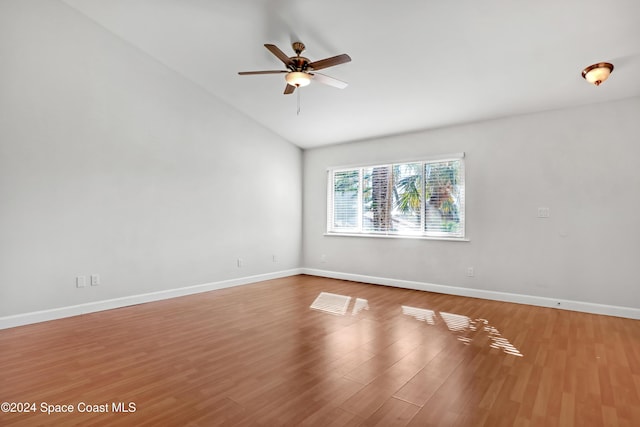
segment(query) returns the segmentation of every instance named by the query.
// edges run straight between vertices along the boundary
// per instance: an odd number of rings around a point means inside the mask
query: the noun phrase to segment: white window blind
[[[399,163],[361,167],[330,169],[328,175],[328,210],[327,233],[340,234],[389,235],[464,238],[465,228],[465,202],[464,161],[461,155],[460,158]]]

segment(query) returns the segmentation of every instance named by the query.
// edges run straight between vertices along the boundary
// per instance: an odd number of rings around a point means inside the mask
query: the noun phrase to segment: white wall
[[[0,317],[284,270],[299,267],[301,246],[301,150],[271,133],[60,2],[3,0],[0,6]],[[100,273],[102,285],[76,290],[75,276]],[[238,256],[246,260],[243,269],[236,266]]]
[[[305,268],[475,289],[627,307],[640,308],[638,265],[640,258],[640,168],[640,97],[621,101],[523,116],[304,151],[303,157],[303,264]],[[324,236],[326,220],[326,167],[417,159],[436,154],[466,152],[467,208],[467,242]],[[537,219],[537,207],[550,207],[551,218]],[[475,267],[475,277],[466,277],[466,267]],[[321,262],[322,255],[326,255],[326,263]]]

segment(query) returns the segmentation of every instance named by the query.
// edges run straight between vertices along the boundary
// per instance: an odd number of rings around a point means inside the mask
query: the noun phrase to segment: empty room
[[[511,2],[504,0],[415,1],[197,0],[0,0],[0,426],[639,426],[640,418],[640,4],[636,0]]]

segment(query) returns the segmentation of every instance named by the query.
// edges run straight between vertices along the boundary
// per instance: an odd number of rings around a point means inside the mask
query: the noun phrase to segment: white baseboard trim
[[[306,268],[292,269],[197,285],[142,294],[40,311],[8,316],[0,317],[0,329],[4,329],[79,315],[172,298],[216,290],[301,274],[345,280],[439,293],[532,305],[635,319],[640,320],[640,309],[636,308],[600,304],[560,299],[451,286],[421,282],[371,276]]]
[[[640,319],[640,309],[630,307],[606,305],[586,302],[535,296],[476,289],[404,280],[330,271],[306,268],[302,268],[300,273],[308,275],[382,285],[439,293],[523,304],[582,312],[635,319]]]
[[[9,316],[0,317],[0,329],[4,329],[63,318],[112,309],[183,296],[238,286],[274,279],[302,274],[301,268],[292,269],[221,281],[173,289],[92,302],[76,305]]]

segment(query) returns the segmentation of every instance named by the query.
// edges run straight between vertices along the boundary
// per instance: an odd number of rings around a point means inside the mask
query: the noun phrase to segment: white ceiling
[[[305,148],[532,112],[606,101],[640,95],[640,1],[636,0],[442,0],[391,1],[357,0],[63,0],[116,35],[291,142]],[[283,75],[238,76],[237,71],[283,69],[282,63],[262,46],[271,42],[292,56],[291,41],[302,40],[308,48],[304,55],[312,61],[348,52],[352,62],[321,71],[350,84],[342,90],[316,83],[300,90],[301,113],[296,115],[297,95],[282,95],[285,85]],[[590,86],[579,74],[585,66],[602,61],[611,61],[616,68],[610,79],[600,87]]]

